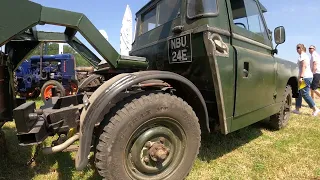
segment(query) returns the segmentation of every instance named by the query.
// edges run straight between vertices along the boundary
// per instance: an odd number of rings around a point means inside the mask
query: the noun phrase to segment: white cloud
[[[108,36],[105,30],[101,29],[103,30],[99,30],[99,31],[106,39],[107,40],[108,40]]]

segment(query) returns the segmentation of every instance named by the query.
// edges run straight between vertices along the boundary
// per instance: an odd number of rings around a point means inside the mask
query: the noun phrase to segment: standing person
[[[318,53],[316,51],[316,47],[312,45],[309,48],[309,52],[311,56],[311,69],[313,73],[313,80],[311,86],[311,96],[313,100],[315,100],[314,95],[315,93],[319,98],[320,96],[320,92],[317,91],[320,79],[320,57]]]
[[[306,52],[306,47],[302,44],[298,44],[296,48],[297,48],[297,52],[299,55],[298,63],[299,71],[299,84],[300,84],[304,81],[306,85],[307,86],[299,90],[299,96],[296,100],[296,108],[293,112],[293,113],[298,114],[300,114],[300,109],[302,105],[302,98],[306,101],[309,106],[313,111],[312,116],[317,116],[320,111],[316,106],[313,100],[309,94],[310,88],[311,82],[312,84],[313,74],[310,65],[310,60]]]

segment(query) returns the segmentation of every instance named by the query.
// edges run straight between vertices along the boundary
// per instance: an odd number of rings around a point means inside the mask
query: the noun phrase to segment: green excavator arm
[[[38,25],[48,24],[62,26],[66,27],[63,34],[66,39],[71,42],[80,42],[78,41],[73,41],[77,32],[79,32],[90,44],[108,63],[113,68],[118,68],[124,61],[128,63],[132,62],[132,65],[146,66],[146,62],[139,59],[138,63],[135,58],[123,58],[111,45],[85,15],[81,13],[74,12],[58,9],[41,6],[40,4],[25,0],[1,0],[0,13],[0,17],[7,17],[2,19],[0,25],[0,46],[4,45],[29,29]],[[73,44],[73,46],[77,46],[79,44]]]
[[[8,41],[7,46],[12,47],[22,46],[21,47],[20,49],[27,49],[31,51],[25,51],[24,55],[23,53],[18,53],[19,56],[16,54],[11,57],[11,61],[15,63],[12,63],[18,66],[20,61],[26,56],[30,53],[31,53],[33,49],[31,48],[26,48],[31,43],[35,44],[35,48],[40,43],[52,42],[57,43],[67,43],[81,55],[93,66],[98,69],[98,66],[101,61],[93,52],[82,43],[79,39],[75,37],[70,40],[64,33],[56,32],[50,32],[38,31],[34,28],[28,30],[23,33],[21,33],[9,42]]]

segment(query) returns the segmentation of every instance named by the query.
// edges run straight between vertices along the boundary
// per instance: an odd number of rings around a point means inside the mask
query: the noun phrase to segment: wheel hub
[[[175,148],[176,138],[172,131],[170,129],[163,127],[156,127],[151,129],[150,129],[145,132],[138,137],[133,146],[131,150],[131,160],[136,169],[141,172],[148,173],[158,173],[162,171],[168,167],[172,161]]]
[[[136,130],[132,135],[125,150],[126,154],[126,168],[130,175],[134,179],[163,179],[175,171],[175,170],[180,164],[182,160],[184,153],[186,145],[185,144],[186,138],[184,132],[174,119],[166,117],[157,117],[147,121]]]
[[[157,162],[161,162],[165,161],[169,154],[170,149],[169,148],[165,146],[164,141],[163,139],[161,143],[161,139],[159,142],[154,142],[153,144],[148,151],[149,155],[153,161]]]

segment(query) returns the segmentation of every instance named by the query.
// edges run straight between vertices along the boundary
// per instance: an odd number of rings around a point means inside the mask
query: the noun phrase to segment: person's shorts
[[[320,78],[320,74],[314,74],[313,76],[313,80],[311,85],[311,89],[314,90],[318,89],[319,85]]]

